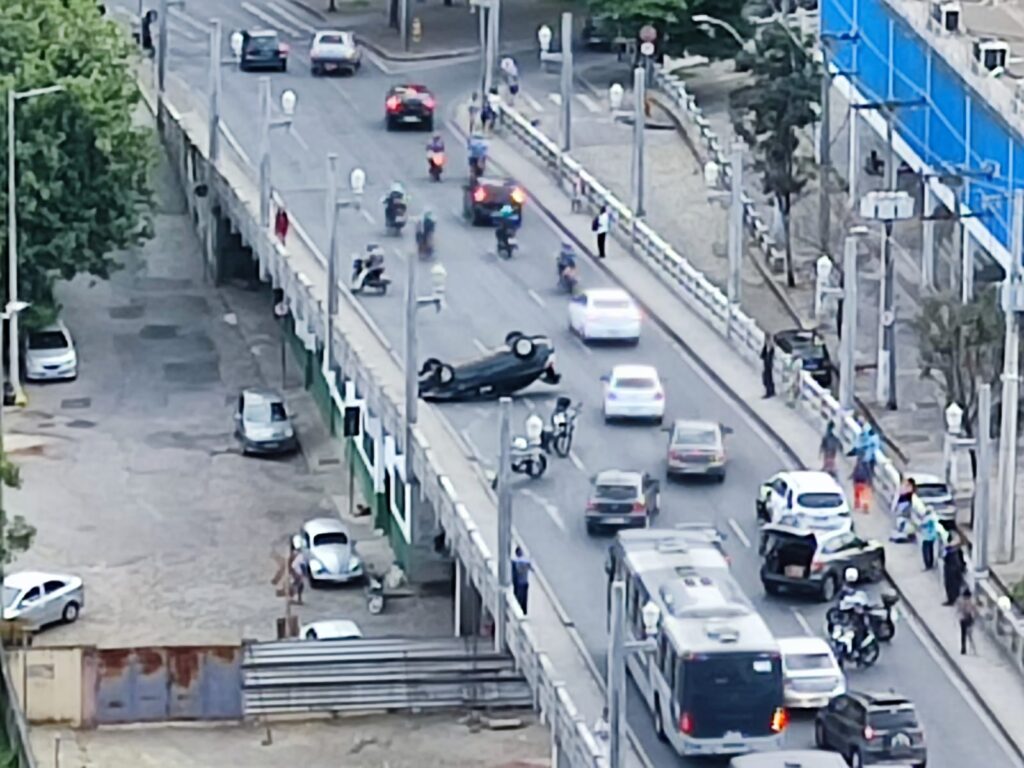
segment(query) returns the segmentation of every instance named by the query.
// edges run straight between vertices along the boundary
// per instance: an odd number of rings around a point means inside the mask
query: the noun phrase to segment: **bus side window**
[[[671,686],[676,662],[676,655],[668,639],[667,635],[663,633],[659,639],[659,663],[666,685]]]
[[[635,577],[632,577],[627,580],[626,589],[626,617],[631,626],[635,626],[635,617],[637,613],[637,586]]]
[[[676,708],[673,713],[677,718],[678,714],[678,708],[683,700],[684,688],[684,666],[683,662],[677,660],[674,671],[673,687],[674,693],[674,705]]]

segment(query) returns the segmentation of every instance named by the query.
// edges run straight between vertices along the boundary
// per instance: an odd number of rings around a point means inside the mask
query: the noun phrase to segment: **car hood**
[[[354,554],[350,547],[339,545],[330,545],[310,548],[309,557],[318,561],[324,566],[325,570],[331,573],[340,574],[347,572]]]
[[[26,352],[26,360],[38,363],[47,362],[51,362],[70,359],[75,357],[75,352],[73,348],[66,347],[55,349],[28,349]]]

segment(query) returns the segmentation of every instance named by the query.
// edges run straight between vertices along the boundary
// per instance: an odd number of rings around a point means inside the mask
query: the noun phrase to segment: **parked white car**
[[[360,639],[364,636],[357,624],[351,620],[335,619],[321,620],[302,625],[299,636],[304,639],[311,640],[341,640]]]
[[[762,522],[779,523],[805,529],[848,529],[852,527],[850,509],[842,487],[831,475],[822,471],[803,470],[779,472],[760,485],[755,505],[758,520]]]
[[[78,376],[77,353],[70,333],[64,324],[59,321],[45,327],[30,331],[27,335],[25,354],[25,375],[28,380],[73,380]]]
[[[784,701],[787,708],[815,709],[825,706],[834,697],[846,692],[845,676],[828,642],[819,637],[809,636],[778,638],[783,665]]]
[[[83,580],[76,576],[33,571],[10,573],[3,580],[3,601],[4,621],[19,621],[25,628],[35,631],[51,624],[60,622],[69,623],[76,621],[84,605],[84,589]]]
[[[361,51],[352,32],[336,30],[326,30],[315,33],[310,51],[311,72],[315,76],[333,72],[347,71],[352,74],[358,71],[361,66]]]
[[[645,365],[619,365],[614,368],[610,374],[604,377],[604,394],[603,413],[606,423],[615,419],[649,419],[661,424],[665,411],[665,393],[656,367]]]
[[[309,578],[310,586],[315,587],[325,583],[342,584],[362,579],[364,575],[364,564],[356,552],[356,547],[346,526],[337,518],[316,518],[306,522],[292,540],[293,546],[301,555]]]
[[[624,290],[609,288],[584,290],[572,298],[569,304],[569,328],[585,342],[593,340],[620,341],[638,343],[641,333],[642,313],[630,296]]]

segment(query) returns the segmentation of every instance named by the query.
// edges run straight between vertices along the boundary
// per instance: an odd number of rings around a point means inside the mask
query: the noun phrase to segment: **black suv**
[[[814,594],[824,601],[831,601],[844,582],[845,571],[851,567],[857,568],[861,580],[878,581],[884,577],[885,558],[883,545],[877,541],[863,539],[850,530],[811,530],[780,524],[768,524],[761,527],[759,550],[763,557],[760,575],[765,591],[774,595],[783,589]]]
[[[815,716],[815,742],[817,747],[839,751],[853,768],[879,763],[888,762],[911,765],[917,768],[925,768],[927,760],[925,737],[912,702],[896,693],[851,692],[836,697]]]
[[[427,131],[432,131],[434,126],[434,117],[436,106],[436,99],[426,86],[413,84],[394,85],[388,90],[385,100],[385,122],[387,130],[393,130],[403,125],[415,125]]]
[[[830,388],[832,381],[832,363],[827,347],[823,338],[816,330],[790,329],[777,332],[774,336],[775,344],[781,351],[800,358],[803,371],[808,372],[819,385],[825,388]]]
[[[510,179],[480,177],[465,187],[464,216],[474,225],[490,224],[496,222],[498,213],[507,204],[513,209],[513,216],[509,219],[512,226],[519,227],[522,219],[522,208],[526,198],[525,193],[517,183]]]
[[[588,533],[593,534],[601,530],[635,527],[647,527],[651,518],[659,512],[660,500],[660,482],[645,472],[613,470],[605,470],[593,477],[586,509],[586,524]]]
[[[262,31],[243,31],[239,67],[243,72],[258,69],[269,69],[283,72],[287,70],[288,46],[280,40],[277,32],[270,30]]]

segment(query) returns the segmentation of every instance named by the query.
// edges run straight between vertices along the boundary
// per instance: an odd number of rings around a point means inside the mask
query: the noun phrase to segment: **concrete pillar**
[[[427,501],[414,492],[410,494],[410,505],[411,537],[406,564],[406,575],[410,582],[421,584],[440,582],[451,582],[453,564],[444,552],[436,552],[435,541],[442,532],[434,511]]]
[[[935,285],[936,248],[935,243],[935,222],[933,218],[933,211],[935,204],[935,199],[929,185],[926,181],[923,185],[922,206],[922,243],[921,264],[922,282],[926,290],[932,290]]]
[[[457,637],[467,637],[480,636],[482,632],[483,607],[481,596],[472,583],[466,570],[456,558],[455,571],[455,592],[456,596],[455,617],[456,624],[455,633]]]

